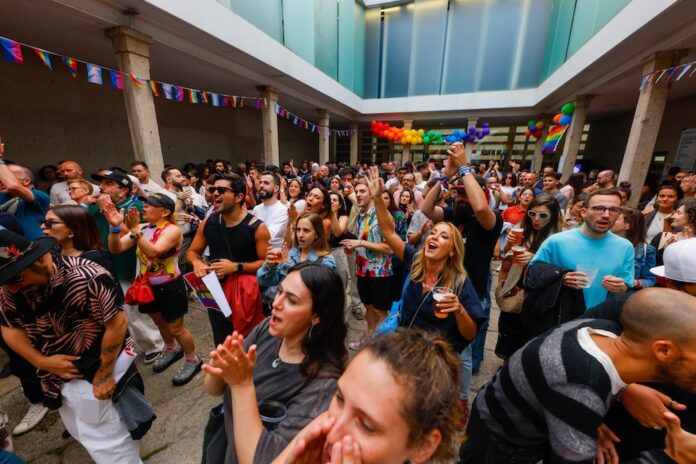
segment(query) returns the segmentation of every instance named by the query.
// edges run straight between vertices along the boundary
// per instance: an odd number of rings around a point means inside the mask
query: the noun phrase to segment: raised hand
[[[140,213],[135,207],[131,207],[128,211],[126,218],[126,224],[129,230],[130,230],[134,233],[138,232],[140,228]]]
[[[298,434],[297,440],[283,464],[314,464],[318,462],[322,462],[323,452],[327,435],[335,423],[335,419],[331,417],[325,412],[315,419]],[[281,464],[281,463],[274,461],[274,464]]]
[[[116,227],[120,226],[123,221],[124,210],[122,208],[120,211],[116,209],[115,205],[110,202],[105,204],[101,210],[104,217],[111,226]]]
[[[253,382],[252,376],[256,360],[256,345],[252,345],[247,352],[244,351],[243,344],[244,339],[242,335],[235,331],[232,335],[228,336],[224,343],[219,345],[215,350],[210,353],[212,361],[213,359],[215,364],[204,364],[202,368],[205,372],[217,377],[222,378],[226,383],[232,387],[246,383]]]

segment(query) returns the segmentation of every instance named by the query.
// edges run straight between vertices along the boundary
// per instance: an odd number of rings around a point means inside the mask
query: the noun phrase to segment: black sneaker
[[[192,362],[186,361],[179,369],[172,379],[172,384],[175,386],[182,386],[186,384],[191,381],[194,376],[201,370],[202,361],[199,357],[196,362]]]
[[[162,352],[153,365],[153,370],[156,374],[162,372],[184,356],[183,349],[179,346],[177,350],[171,351],[166,350]]]
[[[152,363],[157,360],[157,358],[162,354],[161,350],[160,352],[156,352],[150,353],[145,354],[144,359],[143,361],[145,365],[148,365]]]

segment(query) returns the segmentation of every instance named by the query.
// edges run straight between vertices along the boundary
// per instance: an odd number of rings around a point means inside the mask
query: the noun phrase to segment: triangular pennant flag
[[[216,107],[220,106],[219,98],[218,94],[214,93],[211,93],[211,102],[212,106]]]
[[[176,100],[180,102],[183,102],[185,98],[184,95],[184,89],[181,87],[176,87]]]
[[[130,79],[133,84],[138,88],[143,88],[144,85],[140,78],[139,78],[133,74],[129,74]]]
[[[222,98],[222,106],[225,107],[229,106],[229,99],[227,95],[223,95]]]
[[[111,85],[114,88],[121,90],[124,88],[122,74],[117,71],[111,70],[109,71],[110,75],[110,79]]]
[[[149,84],[153,94],[154,94],[155,97],[159,97],[160,95],[159,91],[158,90],[156,81],[152,80],[149,80]]]
[[[37,55],[41,60],[44,65],[45,66],[50,70],[52,70],[52,66],[50,56],[50,52],[38,48],[34,48],[34,50]]]
[[[198,103],[197,91],[193,89],[188,89],[189,99],[190,102],[193,103]]]
[[[654,83],[657,84],[661,79],[667,72],[667,71],[672,68],[668,68],[670,69],[665,69],[660,71],[658,76]]]
[[[681,71],[678,76],[677,75],[676,81],[679,81],[689,70],[692,67],[693,63],[689,63],[684,65]]]
[[[90,83],[101,85],[103,84],[102,75],[102,68],[94,64],[86,63],[87,73],[87,81]]]
[[[240,108],[244,108],[245,104],[245,99],[244,97],[240,97],[241,99]]]
[[[232,98],[232,107],[235,108],[237,107],[237,97],[235,96],[230,97]]]
[[[17,42],[0,36],[0,45],[2,49],[2,55],[4,60],[19,64],[23,64],[23,57],[20,44]]]
[[[201,99],[203,103],[207,103],[209,102],[208,97],[208,93],[205,91],[201,91]]]
[[[261,107],[261,103],[260,99],[256,99],[256,108],[258,111]]]
[[[77,62],[73,58],[64,56],[63,61],[66,67],[68,67],[69,71],[71,74],[73,78],[77,77]]]
[[[172,97],[172,85],[167,83],[162,83],[161,85],[166,99],[171,101]]]
[[[646,85],[648,81],[649,77],[650,76],[644,76],[642,79],[641,84],[639,88],[639,91],[642,91]]]

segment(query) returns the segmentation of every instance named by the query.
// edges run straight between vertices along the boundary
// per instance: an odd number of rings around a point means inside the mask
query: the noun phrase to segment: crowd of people
[[[696,337],[696,174],[674,168],[653,193],[645,189],[636,208],[630,206],[631,188],[610,170],[574,173],[564,183],[553,165],[535,173],[512,161],[473,164],[461,143],[453,143],[446,159],[402,164],[285,162],[280,166],[210,160],[152,174],[144,161],[101,169],[87,177],[77,161],[65,161],[36,171],[11,160],[11,146],[0,145],[0,321],[3,347],[10,359],[0,376],[17,376],[30,407],[0,449],[0,461],[23,462],[12,451],[11,437],[32,430],[50,410],[58,410],[66,430],[99,463],[140,463],[140,441],[156,419],[138,369],[161,373],[173,366],[172,388],[188,384],[202,370],[205,392],[222,400],[211,412],[202,443],[203,463],[532,463],[696,463]],[[206,308],[214,344],[210,353],[186,326],[187,313],[195,299],[187,280],[213,275],[218,279],[233,315]],[[493,298],[501,310],[494,353],[505,362],[469,403],[472,380],[482,366]],[[350,320],[364,321],[365,333],[358,340],[346,340]]]

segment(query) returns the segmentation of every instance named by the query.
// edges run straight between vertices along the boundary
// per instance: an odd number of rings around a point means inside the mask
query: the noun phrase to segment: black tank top
[[[250,221],[256,218],[248,212],[240,223],[233,227],[227,227],[223,219],[220,214],[213,212],[209,217],[204,227],[204,235],[210,250],[210,259],[229,259],[235,262],[245,263],[257,261],[259,258],[257,254],[255,240],[255,233],[262,221],[257,219],[252,224]]]

